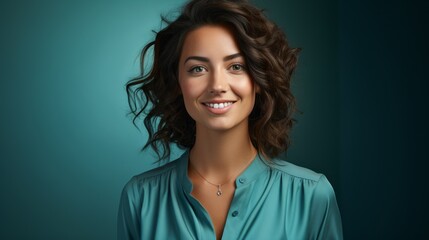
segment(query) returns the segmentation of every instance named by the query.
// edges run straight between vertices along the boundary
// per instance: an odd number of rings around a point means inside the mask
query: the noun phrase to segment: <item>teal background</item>
[[[117,206],[121,189],[131,176],[153,167],[154,154],[149,151],[139,153],[146,137],[144,130],[138,131],[127,116],[128,108],[124,84],[138,73],[138,54],[146,42],[154,36],[150,31],[160,29],[159,16],[181,5],[183,1],[176,0],[114,1],[40,1],[1,2],[0,9],[1,30],[0,59],[0,134],[0,239],[115,239]],[[342,215],[346,239],[401,239],[420,238],[426,234],[427,199],[425,182],[427,121],[427,81],[428,51],[423,10],[427,8],[427,3],[392,1],[387,4],[376,1],[314,1],[257,0],[255,4],[266,9],[266,14],[284,29],[292,46],[303,48],[293,85],[299,108],[304,114],[297,115],[298,123],[293,132],[293,144],[286,157],[288,161],[325,173],[335,188]],[[181,152],[175,151],[173,158]]]
[[[143,171],[150,165],[151,156],[138,153],[145,139],[126,116],[128,109],[124,83],[138,73],[138,53],[152,35],[151,30],[160,27],[159,14],[181,4],[177,1],[11,1],[0,5],[1,31],[1,83],[0,90],[1,122],[0,181],[1,186],[0,209],[0,239],[116,239],[116,217],[121,189],[131,176]]]
[[[429,5],[428,1],[397,1],[344,0],[339,2],[339,67],[340,89],[340,192],[340,205],[343,219],[345,236],[349,239],[428,239],[429,234],[428,221],[428,206],[429,198],[427,182],[428,162],[427,146],[429,116],[428,111],[428,93],[429,85],[427,72],[429,64],[428,28],[429,16],[427,12]]]

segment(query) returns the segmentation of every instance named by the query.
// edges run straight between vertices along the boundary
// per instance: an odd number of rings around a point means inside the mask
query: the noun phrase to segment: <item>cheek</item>
[[[182,79],[184,80],[180,81],[180,87],[185,101],[190,101],[194,100],[200,96],[203,92],[205,88],[204,84],[202,82],[204,81],[200,81],[195,79],[189,80],[191,79]]]
[[[240,81],[236,81],[234,85],[234,88],[237,93],[243,98],[254,98],[254,97],[256,90],[254,85],[251,79],[243,79]]]
[[[190,117],[196,121],[198,117],[197,110],[197,106],[196,102],[198,102],[198,99],[200,95],[200,91],[198,89],[198,85],[195,81],[191,81],[188,79],[182,79],[182,81],[179,81],[182,94],[184,102],[185,108]]]

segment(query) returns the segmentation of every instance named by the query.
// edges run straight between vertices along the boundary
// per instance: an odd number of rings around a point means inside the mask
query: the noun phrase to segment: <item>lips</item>
[[[203,103],[205,106],[216,109],[222,109],[227,107],[233,104],[235,102],[229,101],[225,102],[214,102],[216,103],[211,102]]]

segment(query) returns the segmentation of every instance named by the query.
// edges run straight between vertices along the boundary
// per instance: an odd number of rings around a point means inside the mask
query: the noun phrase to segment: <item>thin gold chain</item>
[[[211,185],[217,187],[217,193],[216,191],[217,196],[221,196],[222,194],[222,192],[221,187],[226,184],[230,182],[234,177],[234,176],[229,178],[227,181],[221,184],[216,184],[209,181],[190,163],[191,164],[190,165],[201,178]],[[254,159],[253,157],[250,161],[249,160],[241,170],[240,168],[240,172],[246,168],[244,167],[247,167],[249,162]],[[190,162],[190,158],[189,161]]]

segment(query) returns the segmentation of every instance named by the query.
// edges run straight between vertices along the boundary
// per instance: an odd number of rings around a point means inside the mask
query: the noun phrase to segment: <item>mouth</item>
[[[228,107],[233,104],[235,103],[232,101],[228,101],[226,102],[218,102],[214,103],[208,102],[202,103],[206,106],[210,108],[218,109],[222,109]]]

